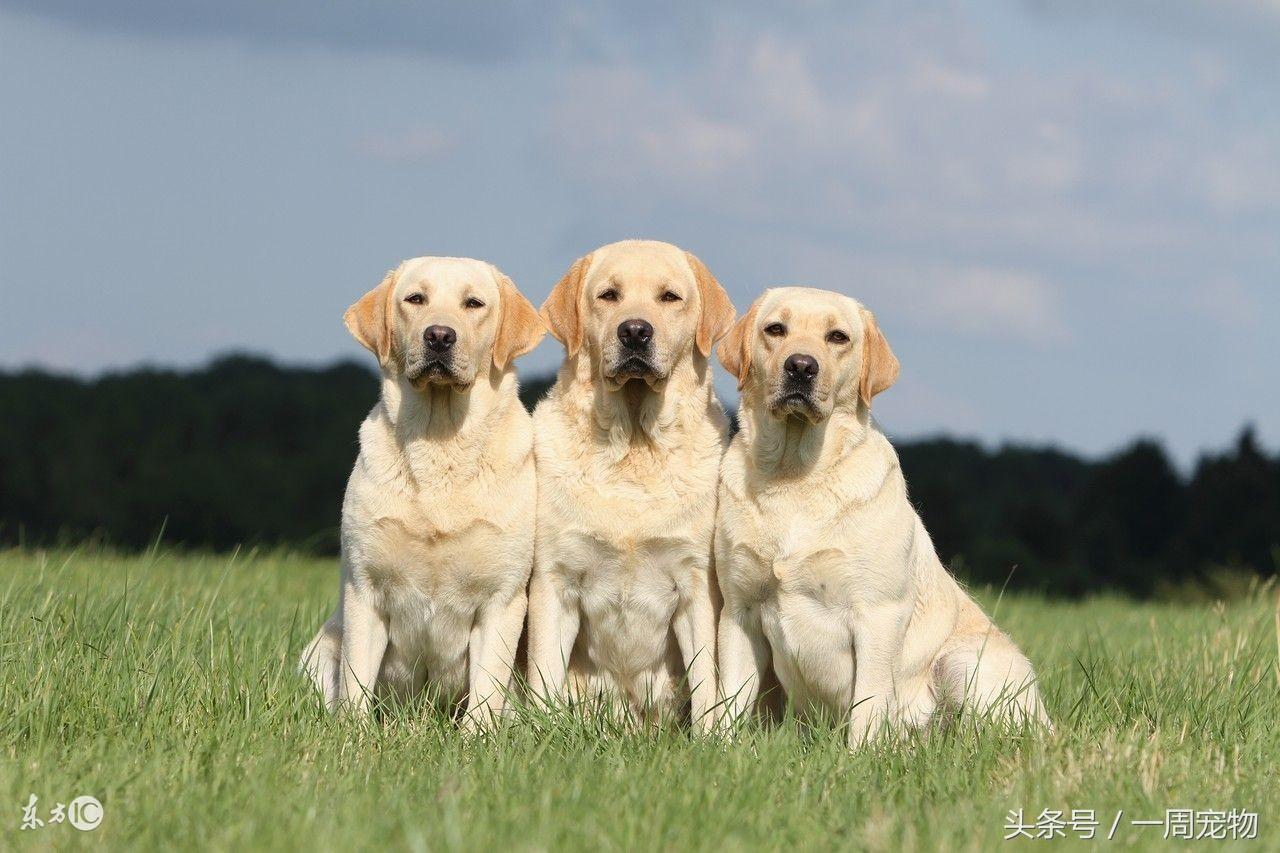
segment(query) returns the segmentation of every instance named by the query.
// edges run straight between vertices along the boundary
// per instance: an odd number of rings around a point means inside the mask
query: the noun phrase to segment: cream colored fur
[[[724,601],[718,628],[719,679],[725,722],[735,721],[755,708],[760,685],[774,675],[800,714],[848,720],[851,747],[884,733],[926,724],[942,703],[961,704],[1010,720],[1047,722],[1031,664],[946,571],[911,503],[895,451],[871,419],[871,399],[894,382],[899,366],[870,312],[848,297],[807,287],[768,290],[721,343],[720,358],[741,382],[740,430],[722,464],[716,532],[716,566]],[[784,361],[797,352],[817,358],[819,366],[810,403],[787,395]]]
[[[526,587],[533,558],[535,490],[531,419],[518,401],[513,359],[534,347],[544,331],[534,309],[507,278],[489,264],[469,259],[418,258],[407,261],[347,312],[346,321],[354,336],[380,358],[382,396],[361,426],[359,454],[348,483],[341,520],[341,581],[338,607],[303,653],[302,665],[320,689],[327,707],[366,712],[373,697],[410,698],[426,692],[451,713],[465,708],[467,725],[487,724],[503,712],[526,607]],[[448,326],[458,334],[449,369],[432,368],[422,334],[430,326]]]
[[[555,387],[534,413],[538,485],[537,543],[529,606],[529,678],[536,696],[601,703],[639,721],[667,718],[690,703],[694,722],[705,728],[712,723],[714,698],[715,592],[711,562],[717,474],[726,439],[726,418],[713,392],[709,351],[733,321],[733,308],[721,287],[696,258],[666,243],[628,241],[603,247],[575,263],[544,304],[541,314],[568,351]],[[654,375],[625,380],[614,373],[622,353],[616,332],[620,322],[646,319],[654,328]]]

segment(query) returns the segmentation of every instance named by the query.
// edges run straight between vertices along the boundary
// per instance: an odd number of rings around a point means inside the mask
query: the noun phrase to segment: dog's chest
[[[866,489],[832,488],[849,483],[829,478],[813,483],[749,484],[730,459],[721,496],[718,523],[721,552],[726,555],[726,566],[717,568],[746,600],[779,604],[801,601],[837,612],[855,611],[878,597],[885,565],[903,565],[903,559],[886,559],[885,551],[898,549],[901,527],[895,513],[885,514],[884,505],[864,498]]]
[[[603,528],[632,519],[638,528],[646,523],[656,529],[666,529],[672,521],[699,515],[697,510],[714,500],[717,478],[717,458],[710,456],[706,458],[682,453],[658,457],[646,454],[615,461],[598,454],[579,467],[568,468],[539,481],[560,495],[562,504],[579,513],[604,519]]]
[[[846,610],[857,603],[857,561],[839,532],[840,525],[834,518],[794,518],[771,523],[766,512],[745,512],[736,548],[732,549],[728,573],[750,600],[782,607],[798,602],[835,611]]]
[[[435,492],[404,484],[398,489],[366,482],[355,488],[349,509],[344,515],[344,544],[354,568],[386,598],[423,597],[438,606],[466,611],[476,607],[503,588],[519,581],[513,578],[513,555],[527,551],[527,540],[531,538],[533,509],[529,489],[517,490],[495,502],[495,494],[501,498],[512,484],[493,487],[479,481]]]
[[[705,574],[709,564],[713,517],[710,512],[700,513],[687,504],[676,508],[658,501],[651,511],[631,504],[625,509],[611,510],[600,506],[588,507],[555,525],[543,525],[539,540],[540,557],[559,578],[564,592],[577,599],[584,616],[594,624],[610,621],[658,625],[664,632],[682,594],[698,574]]]
[[[679,459],[664,464],[661,475],[637,476],[638,468],[595,461],[571,472],[551,469],[539,474],[539,549],[570,585],[584,590],[605,589],[611,594],[624,595],[631,589],[668,585],[709,562],[714,523],[716,459]]]
[[[885,523],[876,511],[846,506],[841,512],[782,515],[764,505],[744,514],[747,522],[737,551],[744,559],[731,561],[730,574],[744,577],[742,583],[759,602],[776,608],[784,616],[789,613],[850,623],[885,599],[900,594],[907,574],[903,539],[894,525]]]
[[[501,532],[484,519],[474,518],[467,526],[435,529],[425,532],[399,518],[384,516],[373,521],[369,527],[368,557],[363,570],[372,583],[389,595],[413,592],[435,598],[446,598],[459,603],[486,598],[496,592],[507,571],[498,569],[508,562],[501,557]]]
[[[665,609],[674,604],[682,587],[689,583],[693,573],[704,570],[709,560],[709,535],[700,542],[692,535],[673,530],[667,536],[646,530],[627,530],[616,526],[606,529],[579,526],[563,530],[554,539],[554,566],[568,591],[577,595],[587,610],[629,609],[635,607]]]

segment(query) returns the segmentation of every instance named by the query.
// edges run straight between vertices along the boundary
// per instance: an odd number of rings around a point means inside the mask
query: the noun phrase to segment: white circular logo
[[[99,800],[92,796],[80,796],[72,801],[68,809],[68,819],[70,824],[78,830],[83,831],[91,831],[99,826],[103,818],[103,809]]]

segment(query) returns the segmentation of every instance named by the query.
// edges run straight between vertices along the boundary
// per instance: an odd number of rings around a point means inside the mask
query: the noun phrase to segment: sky
[[[403,258],[427,254],[472,256],[496,262],[537,305],[576,256],[626,236],[670,240],[700,255],[743,311],[763,287],[800,283],[852,294],[873,309],[904,367],[898,385],[877,400],[876,415],[895,438],[945,433],[995,442],[1053,443],[1093,455],[1114,451],[1140,435],[1161,438],[1181,463],[1228,444],[1247,421],[1274,447],[1280,438],[1280,0],[1027,0],[1023,2],[502,2],[498,3],[133,0],[0,0],[0,369],[37,366],[87,375],[144,364],[195,366],[227,350],[260,352],[295,364],[368,357],[344,331],[342,311]],[[562,352],[551,338],[519,365],[525,375],[553,369]],[[716,386],[732,401],[734,385],[721,373]]]

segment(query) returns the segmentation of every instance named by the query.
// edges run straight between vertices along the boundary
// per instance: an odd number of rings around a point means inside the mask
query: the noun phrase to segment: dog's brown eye
[[[618,298],[618,294],[616,290],[611,288],[599,293],[598,298],[604,301],[615,302]]]
[[[660,298],[664,302],[672,302],[681,301],[681,297],[672,291],[669,290],[664,292]]]
[[[416,305],[420,305],[424,303],[424,296],[420,293],[413,293],[406,296],[404,301]]]
[[[484,307],[485,303],[474,297],[469,297],[464,303],[464,307],[471,309],[476,309]]]
[[[839,344],[847,343],[850,339],[847,334],[840,330],[833,330],[825,337],[829,343]]]
[[[764,332],[768,335],[778,337],[785,335],[787,331],[786,326],[781,323],[773,323],[764,327]]]

